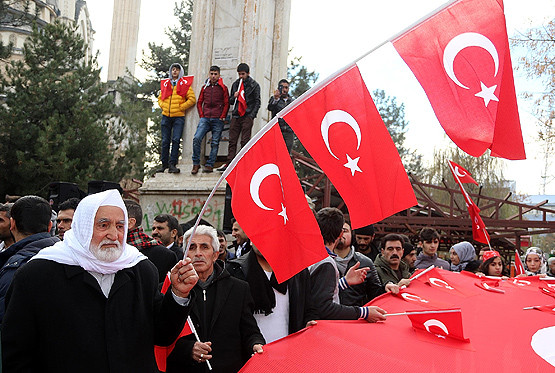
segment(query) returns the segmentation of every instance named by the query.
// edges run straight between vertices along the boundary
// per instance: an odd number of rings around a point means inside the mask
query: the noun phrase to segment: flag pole
[[[388,314],[384,314],[384,316],[394,316],[411,315],[430,314],[457,313],[455,312],[461,313],[461,309],[452,309],[450,310],[440,310],[420,311],[412,311],[397,313]]]
[[[440,6],[401,31],[396,33],[390,37],[375,46],[365,53],[316,84],[300,96],[297,99],[277,113],[275,117],[259,130],[240,151],[228,165],[225,171],[215,185],[209,196],[206,200],[193,227],[193,231],[187,243],[184,255],[187,256],[191,241],[191,239],[194,235],[202,217],[206,210],[208,204],[211,200],[216,190],[233,169],[238,162],[249,149],[273,126],[277,123],[278,118],[282,117],[298,106],[305,100],[317,93],[330,82],[334,80],[342,75],[351,68],[359,61],[383,46],[388,43],[393,41],[405,33],[416,27],[422,23],[427,19],[447,8],[458,0],[450,0]]]
[[[191,330],[195,336],[198,342],[201,342],[197,332],[191,319],[190,316],[188,316],[187,321]],[[211,369],[212,371],[212,367],[209,361],[210,360],[207,360],[205,361],[210,371]]]

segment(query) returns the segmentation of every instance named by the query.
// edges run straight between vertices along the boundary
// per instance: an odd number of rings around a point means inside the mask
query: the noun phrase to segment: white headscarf
[[[538,247],[532,247],[528,248],[525,254],[524,265],[525,271],[528,276],[531,276],[540,274],[544,274],[548,271],[547,270],[546,260],[542,250]],[[538,256],[541,262],[540,268],[538,271],[534,272],[528,269],[528,267],[526,263],[527,256],[531,254],[533,254]]]
[[[81,200],[74,214],[73,221],[70,229],[64,235],[64,240],[42,250],[35,256],[31,259],[44,259],[53,261],[63,264],[80,266],[86,270],[103,274],[112,274],[117,272],[122,269],[133,267],[142,260],[148,259],[134,247],[125,243],[128,229],[128,220],[127,211],[119,192],[115,189],[110,190],[90,195]],[[121,208],[124,214],[125,221],[123,251],[120,257],[116,260],[112,262],[107,262],[101,261],[95,257],[89,248],[93,233],[94,221],[97,211],[102,206],[113,206]]]

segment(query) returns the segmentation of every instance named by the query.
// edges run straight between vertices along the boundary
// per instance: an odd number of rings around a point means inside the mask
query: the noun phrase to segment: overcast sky
[[[309,69],[316,70],[322,79],[415,22],[442,4],[441,0],[414,1],[409,0],[368,1],[362,0],[292,0],[289,48],[293,50],[290,57],[302,56],[302,61]],[[427,161],[431,161],[434,150],[452,144],[439,124],[417,81],[390,45],[386,45],[358,63],[370,91],[379,87],[406,105],[406,119],[410,122],[406,145],[421,152]],[[523,161],[505,161],[505,176],[516,181],[517,191],[526,194],[541,194],[542,153],[538,153],[536,121],[531,114],[531,103],[519,97],[519,108],[524,139],[528,159]],[[138,52],[139,61],[148,42],[168,43],[163,30],[176,21],[173,15],[174,0],[142,0]],[[517,32],[542,25],[555,15],[555,0],[505,0],[505,11],[509,36],[514,36]],[[113,0],[88,0],[87,4],[95,33],[94,48],[100,51],[99,63],[103,67],[103,79],[107,71],[112,15]],[[541,89],[539,85],[524,78],[521,72],[515,70],[515,84],[517,95],[521,96],[524,91]],[[546,187],[546,194],[555,194],[555,180]],[[145,72],[138,68],[135,74],[140,78],[145,77]],[[517,67],[517,56],[513,50],[513,66]],[[555,165],[551,165],[550,178],[555,175]]]

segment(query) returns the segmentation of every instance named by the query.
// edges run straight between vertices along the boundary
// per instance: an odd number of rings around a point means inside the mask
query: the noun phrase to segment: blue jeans
[[[193,152],[192,159],[194,165],[200,165],[201,142],[208,132],[212,131],[211,148],[209,157],[206,162],[206,166],[213,166],[216,160],[219,147],[219,144],[224,124],[219,118],[201,118],[193,139]]]
[[[164,115],[162,116],[161,127],[162,140],[161,159],[162,165],[166,166],[170,164],[176,165],[178,161],[180,141],[182,137],[184,126],[184,117],[168,117]],[[171,141],[171,155],[169,155],[170,145],[170,139]]]

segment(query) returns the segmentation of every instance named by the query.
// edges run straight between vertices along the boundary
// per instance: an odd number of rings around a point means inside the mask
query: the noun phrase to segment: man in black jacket
[[[9,287],[15,274],[16,270],[26,263],[43,248],[54,245],[59,239],[51,236],[49,232],[52,226],[51,217],[51,208],[48,202],[41,197],[30,195],[21,198],[15,202],[11,209],[11,214],[10,229],[16,242],[0,254],[1,265],[0,274],[0,324],[4,316],[5,308],[5,298]]]
[[[237,145],[240,136],[241,147],[245,146],[250,139],[254,121],[261,105],[260,90],[260,86],[250,75],[250,67],[245,63],[240,63],[237,68],[239,78],[233,83],[229,98],[230,105],[233,106],[241,93],[239,89],[242,81],[244,89],[244,97],[247,107],[244,113],[239,113],[239,104],[235,105],[232,112],[232,119],[230,124],[227,163],[218,169],[218,171],[224,171],[235,156],[237,151]]]
[[[278,84],[278,89],[274,91],[274,95],[270,97],[267,109],[272,113],[272,118],[274,118],[277,114],[279,112],[291,103],[293,102],[293,98],[289,94],[289,82],[285,79],[281,79]],[[289,153],[291,153],[294,141],[295,136],[293,131],[283,118],[278,118],[278,122],[287,148]]]
[[[279,285],[271,267],[256,246],[252,245],[252,250],[239,258],[229,261],[226,267],[231,275],[248,282],[255,305],[254,317],[267,343],[269,343],[298,331],[317,318],[316,310],[311,306],[310,291],[310,277],[307,268]]]
[[[230,276],[227,270],[223,268],[223,263],[217,260],[219,254],[217,232],[213,227],[199,225],[192,238],[188,253],[199,276],[199,281],[192,291],[196,295],[191,307],[191,319],[198,334],[200,341],[190,334],[179,339],[167,360],[167,372],[208,372],[208,360],[215,372],[238,372],[253,353],[262,353],[262,346],[265,342],[253,316],[254,304],[250,293],[249,286],[246,282]],[[193,227],[185,233],[184,240],[187,241],[192,234]]]

